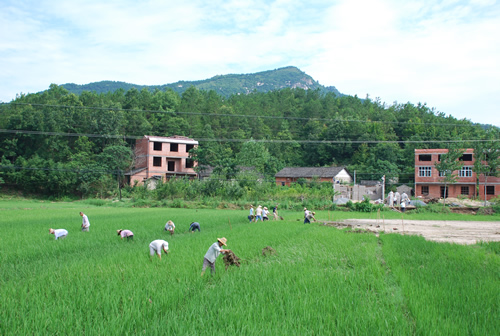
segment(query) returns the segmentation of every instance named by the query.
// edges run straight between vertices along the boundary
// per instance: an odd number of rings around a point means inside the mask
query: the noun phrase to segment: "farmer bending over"
[[[226,249],[221,249],[222,245],[226,246],[227,239],[223,237],[224,238],[217,238],[217,242],[211,245],[204,257],[203,266],[201,274],[201,276],[203,276],[207,267],[210,266],[211,270],[211,274],[215,273],[215,262],[220,253],[224,254],[225,253],[230,251]]]
[[[121,230],[117,230],[118,235],[122,238],[121,239],[125,238],[126,236],[128,242],[128,240],[133,240],[134,235],[132,231],[128,230],[124,230],[120,229]]]
[[[167,254],[169,253],[168,248],[168,242],[167,242],[164,240],[155,240],[151,242],[149,246],[150,250],[150,255],[151,257],[156,253],[160,260],[161,260],[161,254],[162,250]]]
[[[188,231],[192,232],[193,234],[196,229],[199,233],[201,231],[200,228],[200,224],[197,222],[192,222],[190,226]]]
[[[172,236],[174,234],[175,226],[175,225],[172,220],[170,220],[166,223],[165,227],[165,231],[169,231]]]
[[[57,240],[59,238],[63,239],[67,236],[68,232],[67,230],[63,229],[57,229],[55,230],[51,228],[50,227],[49,232],[50,234],[54,234],[55,236],[55,240]]]

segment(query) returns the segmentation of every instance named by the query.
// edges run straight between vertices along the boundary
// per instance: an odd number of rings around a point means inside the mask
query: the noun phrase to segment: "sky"
[[[201,1],[141,0],[84,0],[60,1],[42,0],[0,0],[0,101],[9,102],[21,93],[34,93],[48,89],[49,85],[71,83],[81,84],[109,80],[145,85],[160,85],[181,81],[202,80],[218,75],[253,73],[295,65],[324,86],[335,86],[341,93],[379,100],[389,106],[395,103],[423,103],[439,112],[461,119],[500,126],[500,0],[441,1],[433,0],[221,0]]]

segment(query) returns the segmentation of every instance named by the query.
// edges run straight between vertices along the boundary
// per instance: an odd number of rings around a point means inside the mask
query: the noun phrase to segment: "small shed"
[[[290,186],[291,183],[295,183],[299,179],[303,179],[310,181],[316,178],[319,182],[342,183],[351,183],[354,179],[345,167],[285,167],[275,175],[275,181],[277,185],[285,186]]]

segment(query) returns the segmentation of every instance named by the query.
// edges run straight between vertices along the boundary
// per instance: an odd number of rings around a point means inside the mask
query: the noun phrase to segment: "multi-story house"
[[[136,140],[135,153],[135,169],[129,173],[131,185],[141,184],[150,179],[166,180],[174,176],[181,176],[196,177],[197,175],[193,167],[197,164],[189,158],[189,150],[198,146],[198,141],[182,136],[175,135],[170,137],[146,136],[140,139]]]
[[[448,149],[415,149],[415,196],[429,197],[434,198],[441,198],[445,196],[445,191],[444,176],[435,167],[435,162],[439,163],[442,155],[447,153]],[[457,175],[457,181],[452,184],[448,184],[446,190],[447,194],[446,197],[455,197],[462,196],[472,198],[476,193],[476,185],[479,181],[479,197],[484,200],[485,190],[486,187],[486,198],[490,199],[500,194],[500,178],[496,177],[488,177],[486,185],[484,176],[480,175],[478,180],[477,174],[473,171],[474,157],[473,149],[466,149],[460,159],[463,163],[462,169],[453,173]]]

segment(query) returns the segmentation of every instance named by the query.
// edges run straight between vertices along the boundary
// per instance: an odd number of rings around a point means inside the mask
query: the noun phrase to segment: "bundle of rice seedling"
[[[226,271],[229,266],[235,266],[239,267],[240,265],[240,261],[241,259],[234,254],[232,250],[229,250],[229,251],[225,253],[223,258],[225,265]]]

